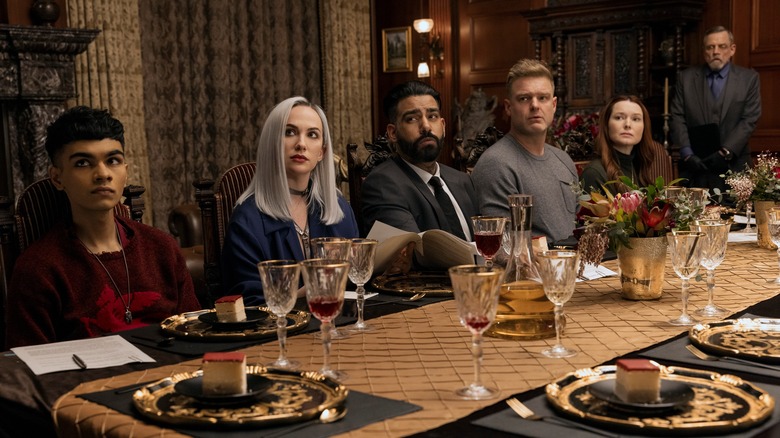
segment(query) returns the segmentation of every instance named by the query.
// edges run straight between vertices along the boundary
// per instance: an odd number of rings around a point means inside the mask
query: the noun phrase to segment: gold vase
[[[764,200],[760,201],[753,201],[757,235],[757,243],[759,247],[769,249],[776,250],[777,246],[772,241],[769,233],[766,213],[769,209],[778,205],[775,201]]]
[[[621,292],[622,297],[631,300],[651,300],[660,298],[663,291],[667,246],[667,237],[629,238],[631,248],[621,247],[617,252],[620,270]]]

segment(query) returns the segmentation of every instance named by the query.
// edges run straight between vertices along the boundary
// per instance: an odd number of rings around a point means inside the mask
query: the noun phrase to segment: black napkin
[[[477,420],[471,423],[483,427],[533,438],[546,438],[554,436],[564,436],[568,438],[591,438],[600,436],[588,431],[558,425],[550,422],[525,420],[520,417],[511,410],[507,409]],[[721,437],[741,438],[747,436],[753,436],[771,427],[780,422],[780,403],[775,403],[773,414],[766,422],[751,429],[725,435],[717,435]],[[548,415],[555,416],[556,412],[546,401],[546,396],[542,395],[523,402],[538,415]],[[761,383],[756,385],[768,393],[776,400],[780,400],[780,386]],[[642,437],[645,435],[636,435],[623,432],[613,432],[605,428],[604,433],[624,437]]]
[[[162,331],[158,325],[150,325],[118,333],[129,342],[146,346],[172,353],[187,356],[201,356],[208,352],[236,350],[257,344],[272,341],[276,339],[275,333],[267,339],[259,339],[243,341],[207,341],[203,340],[199,341],[189,340],[185,338],[175,338],[172,343],[158,346],[158,342],[171,336]]]
[[[297,423],[288,425],[258,429],[236,430],[204,430],[202,426],[196,429],[183,426],[165,425],[165,427],[173,429],[181,433],[204,438],[257,437],[272,436],[279,437],[286,428],[291,432],[282,436],[306,438],[326,437],[354,430],[376,422],[421,410],[420,406],[405,402],[386,398],[351,390],[346,398],[347,414],[342,420],[329,424],[322,424],[315,420],[310,421],[308,426],[304,427]],[[134,391],[124,392],[120,389],[104,391],[79,395],[79,397],[108,407],[124,414],[148,421],[136,412],[133,404],[132,397]]]

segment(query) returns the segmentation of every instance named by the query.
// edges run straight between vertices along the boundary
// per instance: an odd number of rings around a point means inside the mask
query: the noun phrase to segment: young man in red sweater
[[[106,111],[81,106],[66,111],[48,128],[45,146],[51,161],[49,174],[55,186],[67,194],[72,211],[71,220],[58,224],[21,254],[16,263],[10,282],[7,307],[7,347],[12,347],[91,337],[157,323],[168,316],[200,308],[186,264],[176,243],[169,235],[155,228],[113,215],[114,207],[120,201],[128,175],[124,152],[124,127]]]

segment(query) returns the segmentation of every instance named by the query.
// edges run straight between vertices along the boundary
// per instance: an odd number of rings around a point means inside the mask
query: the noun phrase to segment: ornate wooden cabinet
[[[523,16],[529,21],[537,59],[543,59],[550,64],[556,77],[556,92],[560,114],[596,112],[613,96],[619,94],[635,94],[642,98],[653,117],[654,137],[663,142],[663,104],[665,79],[672,88],[677,72],[691,62],[699,62],[699,53],[689,53],[690,40],[702,15],[705,0],[627,0],[620,2],[597,0],[548,0],[548,7],[524,12]],[[549,53],[543,53],[543,48],[549,48]]]

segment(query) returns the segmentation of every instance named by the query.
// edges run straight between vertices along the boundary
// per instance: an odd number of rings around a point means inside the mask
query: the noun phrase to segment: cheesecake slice
[[[657,402],[660,398],[660,369],[656,364],[649,360],[643,359],[619,359],[616,363],[616,374],[615,395],[621,400],[627,403],[652,403]]]
[[[218,322],[239,322],[247,320],[242,295],[232,295],[230,296],[225,296],[220,298],[215,301],[215,305]]]
[[[238,395],[247,393],[246,360],[246,354],[237,352],[211,352],[204,354],[202,361],[202,372],[203,395],[209,396],[230,395]]]

